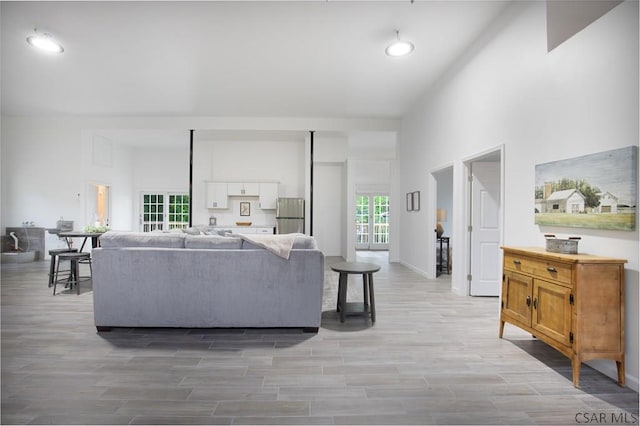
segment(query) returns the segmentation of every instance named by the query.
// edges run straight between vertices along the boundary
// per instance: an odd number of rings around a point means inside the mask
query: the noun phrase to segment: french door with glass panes
[[[384,250],[388,249],[389,237],[389,199],[388,195],[376,194],[357,194],[356,199],[356,249],[365,250]]]
[[[140,220],[140,230],[144,232],[157,231],[155,230],[165,231],[176,229],[187,228],[189,225],[189,198],[188,194],[174,193],[168,193],[142,193],[141,199]]]

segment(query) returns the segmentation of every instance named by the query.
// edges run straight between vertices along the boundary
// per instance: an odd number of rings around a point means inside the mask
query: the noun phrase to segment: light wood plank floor
[[[297,330],[121,329],[98,334],[93,326],[91,286],[86,284],[79,296],[65,291],[53,298],[47,284],[47,261],[20,265],[2,265],[1,281],[2,333],[2,424],[579,424],[595,418],[611,423],[638,423],[638,394],[587,366],[582,366],[581,389],[572,387],[570,360],[516,328],[507,324],[504,339],[498,339],[498,299],[453,296],[447,274],[431,281],[400,265],[387,263],[383,253],[359,253],[360,260],[380,263],[383,269],[375,275],[377,322],[373,325],[366,318],[350,317],[341,324],[336,315],[337,276],[327,266],[322,327],[317,334],[306,334]],[[350,281],[349,300],[361,300],[361,283]],[[341,259],[327,258],[328,265]]]

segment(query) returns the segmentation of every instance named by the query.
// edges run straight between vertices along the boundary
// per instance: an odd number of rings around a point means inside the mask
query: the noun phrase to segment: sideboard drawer
[[[572,284],[572,265],[548,260],[538,259],[526,256],[520,256],[513,254],[505,254],[504,261],[505,269],[511,270],[532,275],[544,279],[549,279],[570,285]]]

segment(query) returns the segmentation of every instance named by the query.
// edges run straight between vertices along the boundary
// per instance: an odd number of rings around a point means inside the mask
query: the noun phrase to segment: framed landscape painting
[[[535,165],[535,223],[539,225],[635,231],[636,218],[638,165],[638,146],[631,146],[623,148],[552,162]]]

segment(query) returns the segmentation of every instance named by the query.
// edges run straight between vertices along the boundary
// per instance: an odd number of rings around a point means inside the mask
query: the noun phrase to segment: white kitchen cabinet
[[[206,207],[210,209],[228,209],[228,187],[227,183],[215,182],[206,182]]]
[[[235,182],[206,182],[207,192],[206,203],[208,209],[226,209],[230,208],[229,201],[229,197],[258,197],[258,204],[260,209],[267,210],[275,210],[278,196],[279,183]]]
[[[243,182],[227,182],[228,188],[228,196],[259,196],[259,183]]]
[[[278,183],[259,183],[259,208],[265,210],[271,209],[274,210],[276,209],[276,204],[278,196]]]

